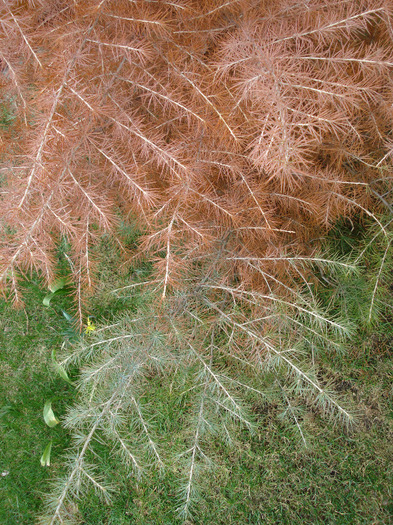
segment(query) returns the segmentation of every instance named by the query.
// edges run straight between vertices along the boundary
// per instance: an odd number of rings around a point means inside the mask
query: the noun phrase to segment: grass
[[[178,472],[176,460],[166,472],[156,471],[139,480],[129,477],[120,459],[104,446],[99,447],[96,460],[116,489],[110,505],[104,504],[93,492],[75,505],[74,512],[85,525],[108,525],[253,524],[382,524],[393,523],[392,482],[393,405],[392,398],[393,361],[392,357],[393,327],[390,306],[386,305],[380,309],[380,322],[371,326],[360,322],[357,334],[345,354],[326,353],[319,356],[322,368],[336,390],[352,397],[358,409],[357,425],[351,430],[331,426],[312,408],[300,414],[306,434],[307,448],[303,446],[295,427],[282,417],[282,408],[266,401],[252,407],[256,426],[254,435],[242,430],[234,443],[224,445],[220,439],[213,439],[209,445],[214,464],[203,490],[193,521],[183,522],[176,513],[178,502]],[[0,473],[9,473],[0,477],[0,521],[1,525],[32,524],[42,510],[42,494],[49,489],[50,483],[62,470],[61,457],[70,442],[67,432],[61,425],[51,429],[44,424],[42,410],[46,399],[52,399],[56,415],[60,417],[76,398],[74,388],[57,376],[51,364],[51,350],[61,346],[70,323],[61,315],[61,309],[72,311],[71,297],[60,296],[53,299],[49,309],[41,305],[46,292],[36,278],[25,284],[26,310],[15,310],[4,301],[0,301],[0,373],[3,380],[0,385],[0,428],[1,434]],[[115,252],[109,248],[104,251],[97,293],[90,299],[89,312],[99,321],[109,321],[117,314],[137,308],[142,298],[136,293],[120,296],[106,291],[128,282],[117,266]],[[174,445],[183,439],[181,419],[188,409],[187,398],[174,389],[169,397],[160,394],[160,382],[152,377],[145,400],[157,399],[155,431]],[[347,312],[354,312],[361,300],[355,293],[365,289],[374,269],[370,268],[344,285],[351,291]],[[52,464],[47,469],[40,466],[40,456],[51,437],[53,441]],[[143,263],[136,271],[141,282],[149,271],[149,265]],[[323,300],[338,300],[331,290]]]
[[[389,523],[393,509],[390,497],[390,487],[392,476],[389,438],[393,438],[391,422],[385,420],[381,407],[373,408],[372,423],[369,416],[361,423],[357,432],[346,434],[340,428],[326,429],[326,422],[320,420],[318,415],[311,413],[306,415],[306,426],[309,430],[309,448],[305,450],[293,434],[291,427],[280,421],[277,409],[267,404],[253,408],[258,422],[258,430],[252,438],[246,433],[230,447],[224,447],[220,441],[212,444],[216,461],[193,523],[198,524],[276,524],[324,524]],[[81,502],[80,511],[84,524],[182,524],[173,511],[177,502],[177,483],[175,473],[171,471],[161,478],[158,474],[137,484],[127,478],[120,465],[105,458],[110,479],[122,478],[112,507],[103,507],[98,500]],[[156,429],[176,432],[177,423],[170,417],[179,410],[175,392],[172,399],[163,399],[159,410],[163,419],[156,422]],[[377,398],[384,397],[382,388]],[[367,396],[363,402],[368,406]]]
[[[55,309],[42,307],[42,302],[45,292],[37,282],[32,281],[25,286],[26,310],[15,310],[3,300],[0,303],[0,375],[2,379],[0,386],[0,451],[0,471],[7,474],[0,477],[0,523],[9,524],[32,524],[41,503],[40,494],[48,485],[49,478],[61,468],[58,462],[59,454],[68,444],[68,436],[60,426],[51,429],[45,425],[42,415],[44,403],[47,399],[54,398],[53,406],[57,414],[61,415],[67,403],[71,401],[73,396],[72,387],[56,376],[51,365],[51,350],[60,346],[63,340],[62,331],[67,328],[67,323]],[[49,470],[40,466],[40,457],[45,447],[53,436],[52,466]],[[70,303],[69,299],[62,303]]]

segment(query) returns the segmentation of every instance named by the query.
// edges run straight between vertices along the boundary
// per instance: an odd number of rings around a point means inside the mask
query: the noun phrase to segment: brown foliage
[[[311,255],[311,241],[341,216],[360,212],[372,214],[372,206],[367,189],[370,182],[381,177],[379,169],[387,163],[391,153],[393,40],[392,1],[374,1],[218,0],[0,0],[0,84],[3,102],[14,111],[14,127],[2,134],[2,173],[6,180],[1,193],[2,244],[0,254],[0,281],[18,297],[17,274],[35,267],[50,282],[53,278],[55,245],[63,235],[70,241],[77,290],[86,290],[93,285],[91,246],[99,232],[111,231],[115,236],[118,215],[137,217],[147,231],[141,249],[156,259],[163,296],[200,258],[210,258],[221,269],[222,281],[229,275],[263,288],[289,267],[281,258],[286,254]]]

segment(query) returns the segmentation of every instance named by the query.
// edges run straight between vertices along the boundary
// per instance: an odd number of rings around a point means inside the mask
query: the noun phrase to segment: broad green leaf
[[[55,426],[59,423],[59,421],[55,416],[51,407],[51,400],[49,400],[45,402],[45,403],[43,411],[43,415],[45,423],[51,428]]]
[[[50,466],[50,459],[52,444],[52,440],[45,448],[40,460],[41,464],[43,467]]]
[[[53,297],[58,295],[62,295],[66,294],[66,290],[60,289],[59,289],[55,291],[50,293],[51,294],[46,295],[44,299],[43,298],[43,303],[45,306],[49,306],[51,301]]]
[[[54,367],[56,371],[63,380],[64,380],[71,385],[73,385],[73,383],[70,379],[67,372],[62,365],[58,364],[56,361],[56,351],[54,348],[52,351],[52,359]]]
[[[54,297],[55,293],[53,292],[44,297],[43,301],[43,305],[46,306],[50,306],[51,299]]]
[[[64,278],[59,278],[52,282],[48,289],[53,293],[64,288],[65,287],[67,283],[66,278],[62,277]]]

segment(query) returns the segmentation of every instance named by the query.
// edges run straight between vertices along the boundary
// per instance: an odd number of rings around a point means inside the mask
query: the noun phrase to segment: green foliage
[[[309,315],[297,309],[295,339],[301,332],[313,337],[313,346],[303,342],[294,348],[285,315],[288,305],[279,304],[280,318],[266,335],[272,340],[275,331],[280,331],[281,342],[289,344],[284,356],[296,357],[303,370],[307,360],[315,361],[313,376],[323,387],[336,392],[332,399],[355,407],[356,425],[347,430],[340,425],[332,427],[314,401],[322,401],[305,385],[291,379],[285,366],[271,359],[268,367],[254,360],[254,369],[235,348],[237,333],[228,330],[229,320],[206,303],[207,299],[233,321],[250,328],[249,305],[210,296],[205,292],[181,293],[162,304],[152,286],[134,286],[149,280],[149,266],[144,264],[127,274],[120,271],[114,250],[104,242],[101,247],[104,261],[100,270],[99,293],[91,298],[89,306],[97,328],[74,345],[61,348],[66,329],[73,324],[70,312],[69,298],[60,295],[49,309],[42,306],[43,291],[38,282],[27,287],[29,327],[26,336],[26,316],[2,303],[1,324],[9,330],[4,333],[2,369],[7,380],[2,384],[2,442],[1,471],[10,473],[0,479],[2,524],[30,524],[42,512],[41,493],[52,493],[50,505],[58,505],[58,495],[68,488],[66,510],[71,520],[92,524],[182,524],[185,510],[194,514],[187,522],[196,524],[211,523],[345,523],[388,522],[392,465],[391,441],[393,408],[390,395],[393,372],[390,354],[392,327],[381,312],[383,322],[365,330],[365,317],[352,316],[354,345],[344,342],[334,326],[330,330],[321,320],[304,323]],[[341,250],[340,265],[318,263],[322,276],[332,284],[343,283],[345,250]],[[62,424],[46,430],[41,417],[44,400],[54,396]],[[321,312],[330,304],[332,316],[339,315],[339,300],[330,301],[336,290],[311,289]],[[358,279],[368,282],[374,274],[374,267],[348,274],[346,287],[359,290]],[[52,348],[56,348],[56,366],[69,367],[69,377],[79,385],[76,391],[53,370]],[[40,468],[40,457],[54,432],[49,468]],[[70,480],[71,472],[81,484],[79,499]],[[338,409],[330,409],[325,397],[324,406],[336,422]],[[310,308],[310,298],[301,293],[303,309]],[[198,359],[188,343],[203,349]],[[136,378],[129,389],[123,388],[131,375]],[[59,480],[49,491],[48,479]],[[109,414],[108,405],[117,410]],[[363,304],[370,300],[363,295]]]
[[[310,265],[320,281],[290,287],[276,278],[275,283],[287,290],[286,296],[270,293],[262,294],[237,286],[223,286],[215,280],[213,268],[207,268],[205,282],[193,286],[191,282],[163,302],[148,272],[132,271],[133,283],[123,286],[103,283],[91,304],[97,321],[95,330],[87,333],[59,358],[61,366],[79,369],[77,403],[68,410],[63,423],[73,436],[73,445],[67,457],[67,472],[54,485],[42,523],[59,523],[65,519],[77,522],[82,514],[91,523],[89,506],[79,504],[78,513],[73,505],[92,496],[116,502],[107,515],[109,524],[117,514],[118,491],[127,478],[127,487],[155,487],[164,485],[161,515],[155,515],[149,510],[143,511],[156,523],[177,523],[191,519],[199,524],[213,518],[220,523],[234,519],[230,513],[221,521],[208,498],[229,481],[228,469],[234,456],[240,461],[237,450],[246,450],[270,424],[279,437],[282,433],[286,449],[284,453],[272,435],[269,439],[277,448],[272,454],[301,454],[306,464],[318,449],[316,437],[329,423],[343,422],[349,439],[359,439],[364,413],[352,396],[341,395],[337,373],[347,357],[350,337],[362,332],[368,321],[353,310],[358,302],[371,304],[373,287],[359,287],[359,281],[368,282],[370,273],[353,267],[353,259],[361,260],[360,254],[340,252],[331,239],[334,256],[294,257],[287,259],[305,283]],[[254,523],[274,523],[274,519],[293,520],[292,503],[287,510],[242,514]],[[125,308],[108,322],[102,322],[97,305],[109,311],[119,298],[133,302],[132,308]],[[338,287],[357,290],[358,299],[340,297],[337,292]],[[269,415],[270,421],[258,414],[261,406]],[[340,426],[334,439],[342,439],[344,428]],[[240,466],[236,483],[241,484],[242,475]],[[340,357],[335,367],[331,364],[335,356]],[[267,490],[262,480],[258,490]],[[121,476],[112,474],[118,468]]]
[[[390,510],[392,407],[391,398],[392,363],[389,354],[393,334],[386,297],[379,291],[378,304],[385,303],[385,311],[378,309],[382,323],[371,326],[364,315],[355,315],[357,306],[370,305],[373,283],[367,287],[384,255],[384,242],[374,247],[375,266],[364,264],[360,254],[369,241],[339,229],[351,239],[351,248],[339,250],[334,233],[329,241],[335,257],[294,258],[291,262],[304,277],[310,266],[326,287],[313,281],[283,299],[274,295],[264,297],[236,287],[223,290],[211,271],[202,286],[187,286],[163,302],[145,263],[125,274],[118,268],[116,251],[109,245],[102,243],[103,263],[99,271],[98,293],[88,303],[96,328],[63,344],[66,329],[73,326],[73,317],[68,313],[70,297],[60,296],[47,309],[42,306],[43,293],[37,285],[30,285],[29,336],[40,336],[46,349],[44,361],[36,344],[30,344],[29,373],[36,367],[41,371],[40,380],[34,382],[37,399],[25,374],[20,379],[16,401],[8,388],[0,420],[5,427],[1,470],[11,472],[0,479],[5,523],[30,523],[40,513],[44,524],[67,519],[88,524],[202,523],[364,523],[371,519],[386,523]],[[16,319],[6,340],[8,365],[21,357],[15,346],[24,316],[3,305],[4,319]],[[44,400],[54,397],[61,424],[46,430],[41,416]],[[255,304],[263,300],[266,304],[263,320],[255,318]],[[78,388],[70,388],[58,370],[63,370]],[[359,295],[336,295],[338,285]],[[47,511],[43,510],[37,491],[46,493]],[[353,272],[352,261],[358,259],[361,269]],[[34,457],[26,460],[27,449],[35,450]],[[46,446],[45,468],[39,466]],[[48,449],[53,432],[53,447],[49,458]],[[27,498],[33,486],[34,504]],[[19,442],[21,427],[25,438]],[[383,281],[388,286],[388,272]]]
[[[59,421],[54,414],[53,410],[52,409],[52,404],[51,400],[49,400],[45,402],[45,403],[43,411],[43,417],[46,424],[51,428],[59,424]]]
[[[392,282],[391,277],[393,268],[392,233],[389,228],[392,221],[391,216],[387,215],[381,219],[386,229],[386,233],[375,225],[367,223],[365,226],[357,225],[352,222],[341,221],[329,235],[326,242],[340,257],[351,253],[353,261],[360,269],[354,274],[348,275],[334,281],[327,279],[328,286],[319,292],[326,305],[336,311],[341,311],[346,318],[353,320],[358,328],[363,332],[371,332],[387,318],[392,307],[390,298]]]
[[[56,351],[54,348],[52,351],[52,360],[53,366],[58,375],[65,381],[71,385],[73,384],[67,372],[64,368],[64,367],[58,364],[56,360]]]
[[[0,383],[0,473],[9,472],[0,479],[0,523],[7,525],[20,524],[27,525],[33,523],[42,505],[41,496],[44,491],[49,490],[49,479],[62,471],[60,456],[69,444],[69,437],[66,430],[60,424],[51,429],[46,426],[43,419],[43,407],[46,399],[56,397],[56,414],[63,415],[67,404],[73,402],[73,389],[53,372],[51,360],[51,350],[62,345],[63,333],[68,324],[53,307],[46,308],[41,305],[45,292],[41,282],[36,277],[24,285],[26,303],[25,310],[16,310],[2,299],[0,303],[0,375],[2,379]],[[44,449],[53,438],[50,467],[42,469],[40,462]],[[70,297],[59,297],[57,308],[62,307],[68,310],[71,305]]]
[[[50,306],[51,300],[57,295],[66,294],[67,290],[66,286],[67,284],[67,280],[63,277],[64,278],[59,278],[49,285],[49,287],[50,293],[44,297],[43,301],[43,305],[46,306]]]
[[[50,441],[48,445],[45,448],[40,460],[41,464],[41,466],[45,467],[49,467],[50,465],[50,460],[52,445],[52,441]]]

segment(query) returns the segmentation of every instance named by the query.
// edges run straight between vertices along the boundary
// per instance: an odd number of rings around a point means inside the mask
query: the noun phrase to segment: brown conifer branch
[[[20,231],[15,238],[18,246],[2,248],[3,279],[9,270],[32,263],[50,272],[52,245],[59,233],[70,239],[78,264],[87,265],[79,276],[81,291],[92,284],[89,245],[94,240],[84,227],[96,221],[100,231],[113,231],[114,207],[120,205],[124,214],[136,212],[147,229],[143,246],[165,254],[156,260],[165,289],[195,262],[212,256],[214,244],[228,234],[231,238],[231,257],[227,260],[224,281],[240,272],[238,279],[268,285],[260,272],[238,259],[246,255],[268,266],[260,269],[274,279],[288,263],[277,257],[277,275],[269,267],[272,253],[308,254],[296,248],[309,238],[318,235],[341,215],[360,212],[378,221],[366,188],[379,174],[378,167],[389,163],[392,89],[389,76],[393,63],[389,58],[393,52],[390,4],[366,0],[359,6],[349,2],[326,3],[314,0],[309,5],[253,1],[181,2],[141,2],[94,0],[79,4],[68,0],[56,6],[42,0],[37,19],[31,4],[9,2],[4,9],[8,42],[2,39],[0,57],[15,88],[20,157],[4,154],[10,184],[1,194],[5,221]],[[23,72],[26,63],[33,51],[42,65]],[[21,50],[21,66],[16,66],[13,49]],[[25,179],[19,175],[21,164],[28,166]],[[11,139],[6,135],[2,147],[5,152]]]

